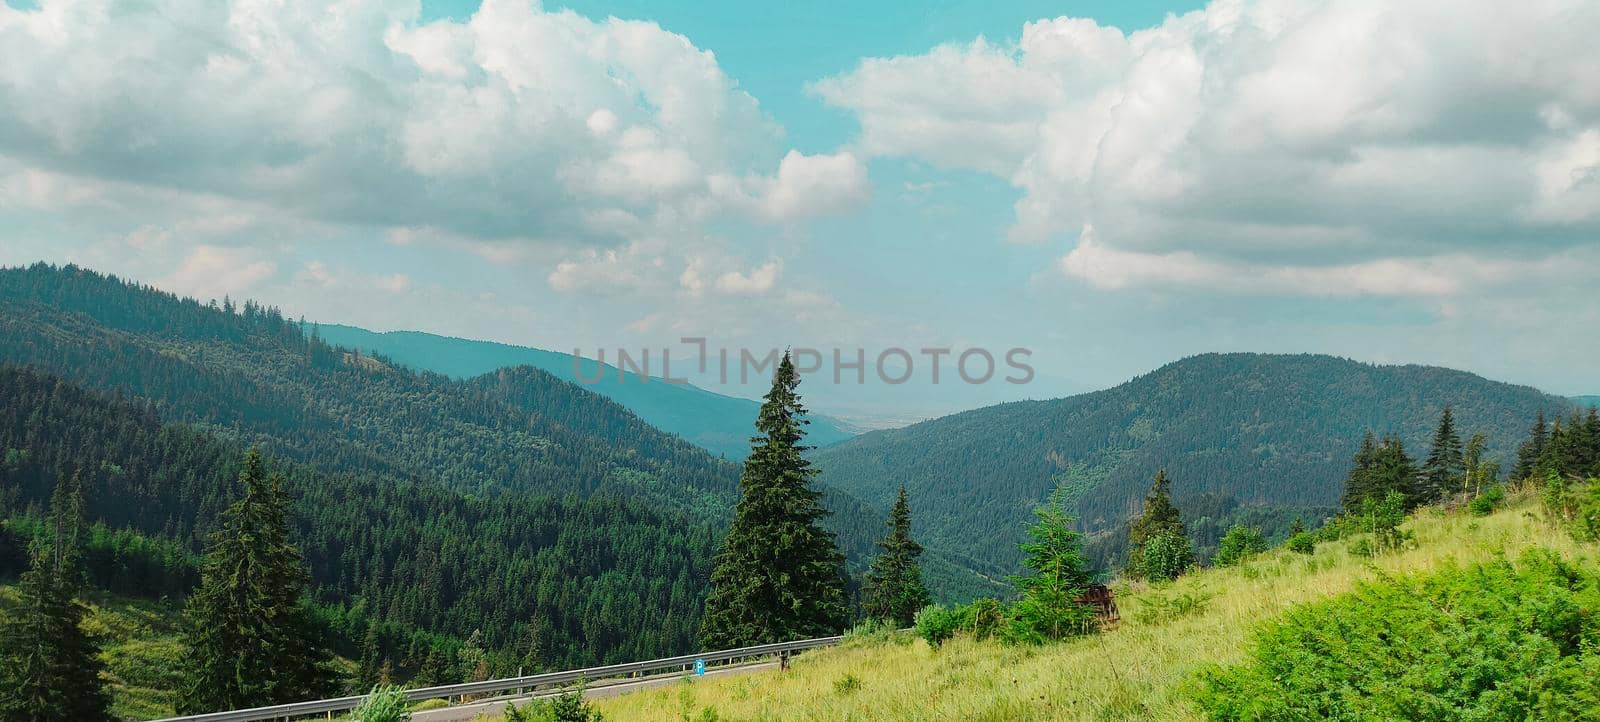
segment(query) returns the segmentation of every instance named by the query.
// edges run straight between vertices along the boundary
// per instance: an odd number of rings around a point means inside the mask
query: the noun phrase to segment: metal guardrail
[[[580,681],[591,681],[678,668],[688,669],[698,660],[704,660],[708,665],[830,646],[842,641],[843,636],[831,636],[644,661],[478,682],[404,690],[406,697],[411,701],[516,691],[539,687],[566,686]],[[153,722],[254,722],[325,714],[355,709],[366,699],[367,694],[345,697],[162,719]]]

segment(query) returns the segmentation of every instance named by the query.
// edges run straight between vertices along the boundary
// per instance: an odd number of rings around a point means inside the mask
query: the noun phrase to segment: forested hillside
[[[507,649],[537,638],[541,656],[560,666],[655,656],[692,649],[712,552],[737,496],[738,468],[677,437],[655,429],[615,403],[537,369],[519,366],[463,382],[331,346],[267,307],[201,303],[80,269],[38,266],[0,271],[0,366],[8,365],[0,497],[12,512],[40,502],[58,475],[85,468],[95,520],[198,551],[209,525],[233,497],[237,461],[245,448],[256,445],[288,470],[300,530],[320,600],[394,626],[394,639],[417,630],[464,639],[479,630],[489,648]],[[883,530],[884,512],[827,488],[828,520],[858,572]],[[929,576],[936,589],[965,597],[995,586],[946,555],[932,553]],[[397,649],[396,665],[422,653]]]
[[[648,423],[734,461],[744,458],[749,450],[750,422],[755,416],[758,402],[719,394],[687,384],[668,384],[656,377],[646,383],[632,374],[620,382],[616,367],[584,358],[581,362],[582,386],[621,404]],[[441,336],[413,331],[376,332],[338,324],[318,324],[315,331],[328,343],[383,356],[411,368],[436,372],[462,380],[516,366],[531,366],[568,381],[579,380],[571,354],[498,343]],[[851,437],[853,433],[839,421],[812,413],[808,434],[810,444],[823,447]],[[695,362],[691,357],[677,357],[675,376]],[[661,374],[659,351],[652,351],[653,371]]]
[[[1500,457],[1508,470],[1531,418],[1542,411],[1554,419],[1572,409],[1568,400],[1454,370],[1419,366],[1380,366],[1317,355],[1210,354],[1181,360],[1111,389],[1057,400],[1016,402],[962,413],[895,430],[871,432],[813,455],[825,481],[878,504],[887,504],[902,482],[923,505],[916,528],[927,544],[965,552],[990,563],[1013,565],[1027,511],[1059,483],[1065,483],[1082,527],[1091,533],[1090,551],[1102,564],[1120,558],[1127,536],[1123,531],[1158,469],[1165,467],[1173,481],[1173,494],[1201,548],[1212,547],[1228,525],[1238,520],[1274,533],[1301,516],[1308,523],[1331,512],[1338,502],[1344,475],[1364,430],[1397,434],[1415,454],[1424,449],[1444,406],[1451,405],[1462,433],[1487,433],[1486,458]]]
[[[584,498],[525,494],[469,495],[431,483],[364,473],[323,473],[303,464],[284,464],[298,531],[321,603],[352,608],[356,633],[370,620],[388,629],[386,652],[396,665],[419,666],[430,649],[416,649],[411,630],[430,630],[465,640],[478,630],[489,649],[512,648],[536,639],[541,662],[558,666],[635,658],[692,646],[716,526],[681,513],[653,509],[608,490]],[[131,544],[151,550],[125,552],[119,565],[146,569],[123,583],[95,571],[102,546],[90,541],[89,567],[99,586],[147,597],[182,596],[197,578],[193,557],[220,511],[236,497],[241,444],[181,425],[164,423],[148,404],[115,400],[38,372],[0,368],[0,497],[9,516],[39,507],[57,478],[81,472],[87,490],[89,519],[177,541],[173,548],[133,536]],[[18,523],[0,544],[12,549],[4,566],[17,567]]]

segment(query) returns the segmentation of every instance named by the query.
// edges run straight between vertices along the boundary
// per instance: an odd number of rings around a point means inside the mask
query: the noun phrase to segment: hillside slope
[[[902,482],[918,502],[917,528],[925,542],[1001,565],[1014,565],[1024,519],[1057,483],[1065,483],[1082,524],[1092,533],[1091,551],[1102,563],[1120,557],[1124,522],[1135,513],[1157,469],[1165,467],[1173,479],[1173,494],[1189,519],[1202,547],[1213,542],[1233,517],[1276,531],[1297,516],[1320,517],[1339,501],[1345,471],[1365,429],[1400,435],[1413,455],[1423,455],[1443,407],[1452,406],[1463,437],[1480,430],[1488,435],[1487,455],[1508,460],[1537,412],[1564,414],[1572,408],[1568,400],[1450,369],[1416,366],[1378,366],[1318,355],[1209,354],[1181,360],[1108,390],[1055,400],[1015,402],[952,415],[901,429],[872,432],[813,454],[825,482],[882,505]]]
[[[1245,658],[1252,633],[1263,623],[1299,604],[1344,593],[1363,581],[1412,572],[1430,573],[1449,566],[1518,558],[1523,551],[1539,546],[1598,569],[1597,549],[1575,543],[1567,533],[1541,519],[1534,500],[1524,499],[1487,518],[1427,512],[1405,523],[1417,542],[1405,550],[1373,558],[1350,552],[1361,537],[1321,544],[1310,558],[1279,549],[1237,567],[1196,572],[1164,587],[1118,586],[1122,622],[1103,633],[1059,644],[1029,649],[959,637],[935,651],[913,636],[868,637],[797,657],[787,673],[765,672],[738,677],[700,680],[678,688],[631,694],[595,703],[607,718],[640,722],[673,722],[712,710],[715,719],[912,721],[919,720],[1007,721],[1012,720],[1204,720],[1182,687],[1204,665],[1237,663]]]
[[[689,384],[669,384],[655,378],[646,383],[630,375],[626,381],[619,381],[616,368],[583,358],[580,369],[574,369],[573,355],[540,349],[410,331],[377,332],[336,324],[317,324],[314,331],[330,344],[377,354],[414,369],[431,371],[459,379],[468,379],[515,366],[531,366],[566,381],[578,382],[581,370],[583,387],[617,402],[653,426],[732,460],[744,459],[749,450],[748,436],[760,402],[715,393]],[[854,433],[844,423],[814,413],[811,417],[808,443],[825,447],[851,437]]]

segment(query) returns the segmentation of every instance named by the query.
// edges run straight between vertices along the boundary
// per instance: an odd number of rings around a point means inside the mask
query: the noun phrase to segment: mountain
[[[918,502],[916,528],[924,544],[1000,566],[1013,566],[1027,513],[1058,484],[1064,484],[1098,561],[1111,564],[1123,554],[1125,522],[1136,513],[1157,469],[1166,468],[1173,479],[1173,492],[1201,548],[1212,546],[1229,523],[1240,520],[1279,534],[1296,515],[1311,521],[1330,512],[1340,499],[1342,480],[1365,429],[1400,435],[1413,456],[1424,456],[1440,412],[1449,404],[1463,437],[1479,431],[1488,434],[1488,453],[1509,470],[1517,446],[1539,410],[1552,417],[1572,410],[1568,400],[1451,369],[1419,366],[1379,366],[1320,355],[1208,354],[1178,361],[1111,389],[1054,400],[1016,402],[969,411],[894,430],[870,432],[812,455],[826,482],[882,506],[903,482]]]
[[[462,380],[509,367],[529,366],[574,383],[617,402],[654,427],[672,433],[728,459],[741,460],[748,454],[752,423],[759,405],[756,401],[719,394],[688,384],[669,384],[654,376],[647,382],[631,374],[621,381],[615,367],[582,357],[577,369],[570,354],[484,341],[448,337],[413,331],[375,332],[356,327],[332,324],[318,324],[313,331],[328,343],[381,356],[414,369],[431,371]],[[853,426],[821,415],[811,415],[807,442],[816,446],[826,446],[854,436]]]
[[[319,600],[328,604],[380,609],[383,622],[463,638],[481,630],[490,644],[509,644],[533,621],[542,625],[550,659],[573,665],[683,653],[692,649],[712,552],[737,500],[739,468],[672,434],[654,428],[615,402],[533,367],[510,367],[465,380],[404,368],[379,357],[330,345],[259,304],[205,304],[79,268],[41,265],[0,270],[0,367],[10,366],[18,390],[1,408],[18,416],[0,451],[21,465],[0,475],[0,505],[10,495],[19,509],[40,503],[57,474],[90,468],[101,521],[200,548],[211,521],[232,496],[238,455],[256,446],[286,468]],[[837,490],[823,488],[830,525],[855,570],[863,568],[884,528],[885,512]],[[929,554],[929,582],[945,596],[967,596],[994,588],[995,571],[952,555]],[[57,416],[75,421],[45,428]]]
[[[1581,395],[1569,397],[1573,403],[1581,407],[1600,407],[1600,395]]]

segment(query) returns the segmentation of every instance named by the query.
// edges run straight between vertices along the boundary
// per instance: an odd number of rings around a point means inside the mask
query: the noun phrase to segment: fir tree
[[[740,480],[741,495],[730,528],[716,557],[701,632],[702,643],[709,648],[728,648],[819,636],[838,632],[848,620],[842,555],[832,534],[821,527],[820,520],[827,514],[810,482],[815,473],[804,456],[804,409],[795,390],[800,380],[787,351],[778,365],[756,422],[757,431]]]
[[[1422,469],[1416,504],[1427,504],[1436,502],[1458,487],[1465,472],[1463,448],[1461,440],[1455,429],[1451,407],[1446,406],[1440,418],[1429,453]]]
[[[1159,469],[1151,489],[1146,497],[1141,515],[1130,524],[1129,531],[1130,548],[1127,569],[1134,577],[1142,577],[1144,570],[1144,553],[1146,544],[1155,537],[1164,533],[1184,537],[1185,529],[1178,509],[1171,501],[1170,482],[1164,469]]]
[[[878,545],[883,551],[874,561],[866,576],[863,597],[863,610],[869,617],[890,622],[901,628],[909,627],[913,623],[916,613],[929,603],[930,597],[922,579],[917,559],[924,549],[910,536],[911,519],[906,489],[902,484],[888,521],[890,532]]]
[[[1013,622],[1007,634],[1014,640],[1037,643],[1085,633],[1094,628],[1093,610],[1079,601],[1093,580],[1082,547],[1082,535],[1072,529],[1072,519],[1066,511],[1063,488],[1057,487],[1046,504],[1035,509],[1035,522],[1027,529],[1032,541],[1020,545],[1025,555],[1023,565],[1031,573],[1010,579],[1022,595],[1013,609]]]
[[[253,450],[246,455],[240,477],[245,495],[226,510],[204,561],[201,586],[189,600],[186,610],[186,673],[178,704],[181,713],[192,714],[267,705],[319,697],[335,690],[330,654],[312,626],[304,596],[309,576],[289,535],[287,500],[278,477],[267,478],[260,454]]]
[[[1525,480],[1535,478],[1538,465],[1540,460],[1544,455],[1549,436],[1548,428],[1544,412],[1540,411],[1532,428],[1529,437],[1519,448],[1515,476],[1517,480]]]
[[[1347,474],[1341,505],[1346,512],[1358,509],[1363,499],[1374,494],[1374,486],[1373,473],[1376,467],[1378,456],[1378,447],[1374,432],[1367,430],[1353,459],[1351,468]]]
[[[384,662],[378,626],[375,621],[369,621],[363,638],[361,654],[357,675],[355,692],[362,695],[375,688],[381,681],[381,668]]]
[[[58,483],[51,501],[48,538],[36,540],[31,549],[32,562],[17,588],[19,603],[0,625],[0,722],[94,722],[110,720],[109,699],[98,676],[103,667],[98,657],[98,644],[80,625],[87,609],[75,599],[83,579],[79,545],[84,506],[80,477],[74,476],[71,481]]]

